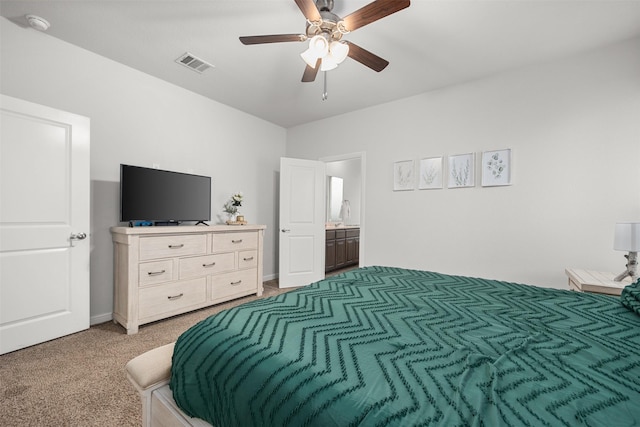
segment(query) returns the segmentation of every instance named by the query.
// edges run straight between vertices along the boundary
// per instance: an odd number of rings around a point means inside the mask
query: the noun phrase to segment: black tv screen
[[[121,164],[120,177],[121,207],[121,221],[152,221],[162,223],[189,221],[211,221],[211,177],[169,171]]]

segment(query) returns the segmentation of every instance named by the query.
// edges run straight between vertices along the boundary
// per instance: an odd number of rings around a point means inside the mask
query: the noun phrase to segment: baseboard
[[[107,313],[105,313],[100,315],[92,316],[90,318],[90,325],[94,325],[107,322],[113,320],[113,317],[111,312]]]
[[[263,278],[263,282],[266,281],[273,280],[278,278],[278,275],[276,274],[272,274],[270,275],[264,275]]]

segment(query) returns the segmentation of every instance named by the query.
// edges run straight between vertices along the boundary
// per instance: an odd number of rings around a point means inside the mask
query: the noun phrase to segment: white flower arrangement
[[[237,192],[232,195],[229,201],[226,202],[224,206],[224,212],[232,216],[239,214],[239,209],[242,205],[243,196],[241,192]]]

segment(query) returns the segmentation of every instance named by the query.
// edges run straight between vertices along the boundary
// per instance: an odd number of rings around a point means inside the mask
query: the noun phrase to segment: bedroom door
[[[0,355],[88,328],[89,324],[89,213],[90,209],[89,142],[89,119],[0,94]]]
[[[279,266],[279,288],[302,286],[324,278],[325,230],[325,166],[324,162],[287,158],[281,158],[280,173]]]

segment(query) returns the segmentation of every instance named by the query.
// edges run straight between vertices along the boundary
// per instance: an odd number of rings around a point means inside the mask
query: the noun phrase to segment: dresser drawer
[[[213,237],[213,252],[231,251],[257,248],[258,235],[254,232],[230,232],[232,233],[216,234]]]
[[[206,303],[207,296],[206,287],[206,278],[195,279],[195,280],[175,282],[164,285],[146,287],[139,290],[139,319],[155,316],[159,316],[166,317],[181,312],[190,307]]]
[[[179,278],[182,279],[206,276],[206,275],[219,273],[221,272],[230,271],[235,269],[235,253],[229,252],[230,253],[225,253],[189,258],[184,258],[179,260]]]
[[[218,300],[227,298],[236,294],[241,294],[245,295],[249,293],[257,291],[257,269],[251,269],[249,270],[242,270],[211,277],[212,281],[212,300]]]
[[[359,229],[347,229],[346,232],[346,238],[352,238],[359,237]]]
[[[164,236],[142,237],[140,239],[139,256],[140,260],[145,260],[183,256],[206,254],[207,237],[204,233],[199,235],[180,235]]]
[[[252,250],[248,251],[240,251],[238,254],[238,269],[255,268],[258,263],[257,254],[257,250]]]
[[[139,264],[139,286],[143,286],[171,281],[173,278],[173,260],[170,259],[164,260],[152,262],[148,262]]]

